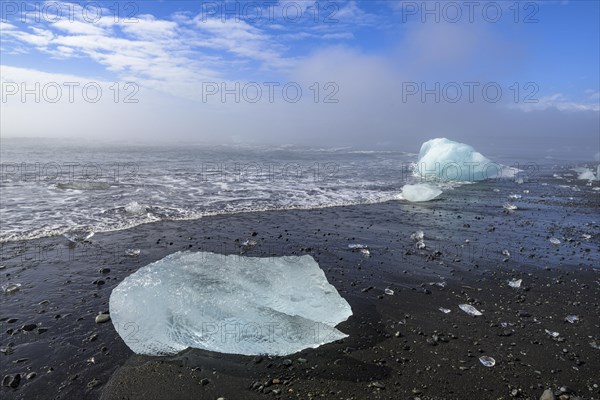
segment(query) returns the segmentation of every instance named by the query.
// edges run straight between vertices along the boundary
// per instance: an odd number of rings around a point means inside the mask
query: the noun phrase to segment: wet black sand
[[[563,398],[600,399],[600,351],[589,343],[600,343],[600,192],[580,181],[568,182],[542,178],[519,186],[510,181],[480,183],[445,192],[439,200],[417,205],[401,202],[301,211],[279,211],[209,217],[196,221],[164,222],[140,226],[129,230],[96,234],[90,243],[70,246],[64,237],[2,244],[2,283],[22,283],[18,292],[0,294],[0,368],[4,382],[0,395],[4,399],[200,399],[303,398],[360,399],[484,399],[539,398],[544,390],[562,391]],[[176,251],[185,250],[238,254],[241,243],[249,238],[258,242],[247,256],[273,256],[310,254],[319,262],[329,280],[352,306],[354,315],[338,327],[350,336],[344,340],[285,357],[257,358],[189,350],[175,357],[144,357],[133,355],[109,323],[97,324],[94,319],[98,312],[107,311],[111,289],[134,270]],[[417,230],[424,230],[426,249],[417,249],[409,236]],[[473,318],[457,308],[462,303],[472,304],[484,314]],[[353,242],[369,245],[370,257],[347,248]],[[487,369],[478,360],[483,354],[495,358],[496,366]],[[502,206],[507,200],[520,207],[513,213],[504,213]],[[508,279],[524,279],[520,289],[508,287]],[[141,249],[137,258],[123,255],[127,248]],[[572,313],[581,319],[572,325],[563,319]],[[508,200],[512,192],[524,195],[520,200]],[[561,333],[557,339],[545,333],[545,329]],[[559,247],[548,242],[551,236],[561,240]],[[384,288],[394,289],[394,296],[384,295]],[[447,314],[439,311],[439,306],[453,310]],[[429,285],[444,280],[447,286]]]

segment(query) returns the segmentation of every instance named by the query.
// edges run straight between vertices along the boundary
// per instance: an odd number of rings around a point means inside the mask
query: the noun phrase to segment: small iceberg
[[[432,178],[444,181],[479,181],[496,177],[502,174],[502,166],[489,160],[471,146],[444,138],[436,138],[423,143],[421,147],[417,164],[414,173],[422,179]]]
[[[578,175],[577,179],[580,180],[587,180],[592,181],[600,179],[600,164],[598,167],[598,176],[596,176],[592,170],[588,168],[575,168],[574,171],[578,173]]]
[[[411,202],[423,202],[432,200],[438,197],[443,192],[438,188],[428,184],[415,184],[413,185],[404,185],[402,189],[402,194],[403,198]]]
[[[177,252],[144,267],[127,277],[112,291],[109,302],[111,320],[115,328],[128,347],[137,354],[152,355],[174,354],[189,347],[224,353],[251,355],[287,355],[309,348],[315,348],[348,336],[334,327],[352,316],[351,307],[330,283],[316,261],[310,255],[265,258],[218,254],[207,252]]]

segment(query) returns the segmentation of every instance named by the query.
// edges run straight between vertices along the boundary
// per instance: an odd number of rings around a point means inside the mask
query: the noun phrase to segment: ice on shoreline
[[[323,271],[311,256],[262,258],[199,252],[177,252],[140,269],[123,280],[112,292],[110,298],[110,315],[115,328],[127,345],[137,354],[156,355],[173,354],[190,347],[225,353],[252,355],[264,354],[275,355],[286,355],[341,339],[347,336],[334,327],[353,314],[350,306],[327,280]]]
[[[443,192],[438,188],[428,184],[416,184],[412,185],[405,185],[402,189],[402,194],[403,198],[411,202],[423,202],[432,200],[438,197]]]
[[[597,175],[595,175],[592,169],[586,168],[575,168],[574,171],[578,173],[578,175],[577,179],[580,180],[590,180],[588,181],[600,180],[600,164],[597,168]]]
[[[414,173],[422,179],[427,179],[431,178],[444,181],[479,181],[495,177],[502,175],[502,165],[494,163],[477,151],[471,146],[444,138],[436,138],[423,143],[421,147],[416,167]]]

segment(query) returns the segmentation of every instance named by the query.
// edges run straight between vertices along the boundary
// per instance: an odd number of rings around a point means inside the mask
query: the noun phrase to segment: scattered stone
[[[110,315],[108,314],[98,314],[95,318],[95,322],[99,324],[104,323],[110,321]]]
[[[385,385],[382,383],[377,381],[370,383],[370,387],[374,387],[381,390],[385,389]]]
[[[101,385],[101,381],[99,381],[99,380],[95,378],[88,382],[87,387],[91,389],[92,388],[94,388],[100,385]]]
[[[567,386],[563,386],[559,389],[561,393],[569,394],[574,393],[574,390],[571,388]]]
[[[206,378],[204,378],[200,380],[200,384],[203,386],[205,386],[209,384],[210,382],[211,381]]]
[[[35,378],[37,375],[37,373],[35,372],[31,372],[26,375],[26,379],[30,380]]]
[[[27,324],[25,325],[24,325],[20,328],[24,331],[29,332],[35,329],[38,326],[35,324]]]
[[[16,388],[19,386],[21,378],[20,374],[17,374],[13,375],[5,375],[2,381],[2,386],[14,388]]]

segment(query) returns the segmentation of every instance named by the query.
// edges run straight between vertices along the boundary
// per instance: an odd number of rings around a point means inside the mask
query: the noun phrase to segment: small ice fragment
[[[513,211],[517,209],[518,207],[515,205],[508,202],[506,202],[505,204],[504,202],[503,208],[509,211]]]
[[[89,241],[90,238],[94,236],[95,233],[93,231],[91,232],[69,233],[65,233],[63,236],[73,243],[84,242]]]
[[[425,242],[421,240],[416,243],[416,247],[419,249],[425,249],[426,247],[425,243],[423,243]]]
[[[369,257],[370,255],[370,250],[369,250],[367,245],[361,244],[349,244],[348,247],[354,251],[357,250],[366,257]]]
[[[20,291],[21,284],[18,283],[14,284],[7,283],[7,284],[2,285],[2,289],[4,293],[13,293],[18,291],[19,289]]]
[[[502,255],[509,257],[510,257],[510,253],[509,250],[505,249],[503,250],[502,251]]]
[[[428,184],[417,184],[413,185],[404,185],[402,189],[402,196],[407,200],[411,202],[424,202],[432,200],[439,196],[443,192],[438,188]]]
[[[518,184],[523,184],[524,182],[523,178],[522,177],[518,177],[520,178],[517,178],[515,182]]]
[[[493,191],[496,192],[500,192],[500,190],[496,188],[494,188]]]
[[[429,285],[432,286],[446,287],[447,286],[447,282],[443,281],[439,282],[430,282]]]
[[[444,308],[440,307],[439,310],[444,313],[447,314],[451,312],[451,310],[449,309]]]
[[[522,195],[518,194],[511,194],[507,197],[509,197],[509,199],[518,199],[522,198]]]
[[[460,303],[459,308],[468,314],[472,316],[479,316],[483,315],[481,312],[474,307],[470,305],[466,304],[461,304]]]
[[[481,356],[479,359],[483,366],[484,365],[486,367],[492,367],[494,366],[496,362],[494,358],[487,356]]]
[[[591,343],[590,341],[590,346],[593,348],[600,350],[600,344],[597,343],[599,342],[593,341]]]
[[[394,291],[388,288],[387,287],[384,291],[386,295],[394,295]]]
[[[125,255],[133,257],[138,256],[141,252],[141,250],[139,249],[126,249],[125,251]]]
[[[424,238],[424,232],[422,231],[418,231],[412,234],[411,235],[411,239],[417,241],[422,241]]]
[[[549,331],[551,330],[545,329],[546,334],[547,334],[552,337],[555,338],[556,338],[560,335],[559,332]]]
[[[582,234],[582,237],[587,240],[588,238],[589,240],[592,236],[589,234],[584,234],[586,233]]]
[[[257,243],[256,241],[252,240],[247,240],[242,243],[242,246],[247,247],[252,247],[256,245]]]
[[[579,321],[579,317],[576,315],[568,315],[565,317],[565,321],[569,322],[569,323],[573,324]]]
[[[513,288],[520,288],[522,281],[522,279],[518,279],[518,280],[513,278],[512,280],[508,281],[508,285]]]
[[[501,327],[505,328],[508,327],[509,324],[505,322],[501,322]]]
[[[555,239],[554,237],[549,239],[550,243],[554,245],[558,245],[557,246],[561,244],[560,240],[556,238]]]
[[[523,193],[528,194],[531,192],[528,190],[523,190]]]

